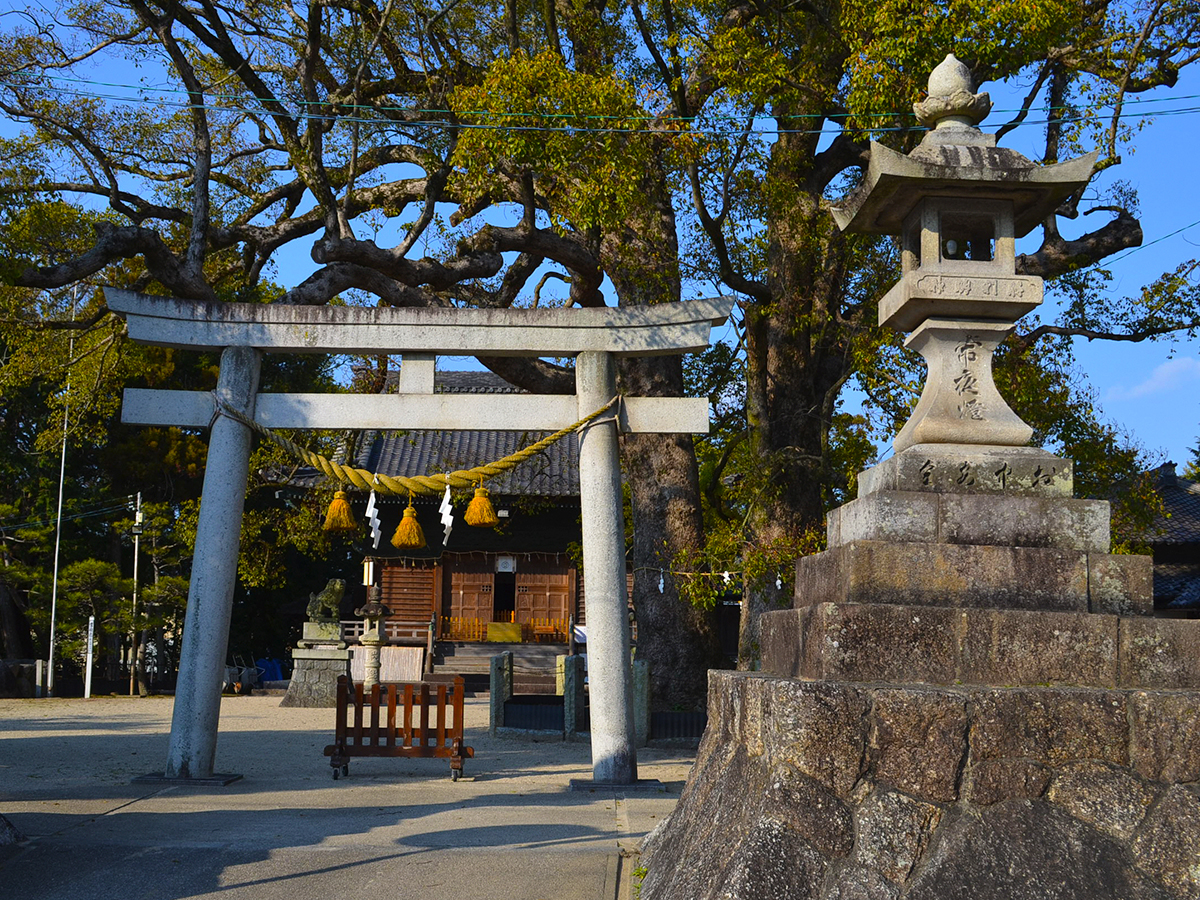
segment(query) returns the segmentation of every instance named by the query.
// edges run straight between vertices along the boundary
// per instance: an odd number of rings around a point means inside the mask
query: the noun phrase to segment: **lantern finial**
[[[949,138],[952,132],[958,130],[976,131],[975,126],[985,118],[991,109],[990,96],[985,92],[976,94],[969,69],[951,53],[931,73],[928,82],[929,99],[915,104],[913,108],[921,124],[947,133],[938,137]]]

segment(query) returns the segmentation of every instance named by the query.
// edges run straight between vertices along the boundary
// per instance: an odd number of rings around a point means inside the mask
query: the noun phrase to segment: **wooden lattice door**
[[[516,614],[518,622],[527,623],[533,620],[543,620],[547,619],[566,620],[570,613],[572,578],[571,570],[565,568],[552,571],[518,571],[516,575]]]
[[[491,571],[455,571],[451,572],[451,616],[469,619],[476,619],[491,622],[493,614],[494,576]]]

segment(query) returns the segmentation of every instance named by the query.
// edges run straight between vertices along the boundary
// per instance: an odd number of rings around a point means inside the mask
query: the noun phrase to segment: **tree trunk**
[[[701,709],[707,701],[707,669],[722,664],[714,611],[701,610],[680,597],[676,578],[671,573],[680,552],[698,550],[703,542],[698,471],[691,435],[628,434],[622,438],[622,459],[630,492],[633,523],[632,568],[634,575],[634,605],[639,627],[638,659],[649,662],[652,706],[658,709]],[[675,221],[662,173],[649,173],[644,188],[652,200],[643,214],[628,221],[626,228],[605,240],[601,254],[623,307],[679,301],[680,287]],[[683,396],[682,358],[674,356],[623,359],[619,370],[621,391],[635,396]]]
[[[105,679],[111,682],[117,680],[121,674],[121,665],[123,658],[123,644],[121,636],[114,633],[105,633],[101,638],[105,651]],[[97,626],[98,637],[100,629],[98,621]]]
[[[144,697],[150,694],[150,687],[146,672],[146,649],[150,634],[149,629],[143,629],[140,633],[140,639],[138,643],[135,657],[136,673],[136,683],[138,695]]]
[[[819,195],[805,192],[800,186],[814,149],[809,135],[783,135],[774,149],[768,179],[779,183],[769,195],[787,199],[769,218],[766,283],[771,303],[754,303],[746,310],[747,408],[751,450],[757,464],[758,492],[748,518],[751,545],[760,549],[797,543],[807,531],[823,526],[826,489],[832,479],[827,452],[837,395],[854,366],[852,341],[865,309],[847,309],[845,278],[850,250]],[[789,573],[781,572],[782,589],[768,576],[765,584],[746,583],[739,638],[739,669],[757,669],[759,657],[759,616],[767,610],[792,606]],[[795,561],[780,560],[781,568]]]
[[[167,668],[166,663],[166,641],[163,627],[159,626],[154,629],[155,655],[155,675],[150,685],[159,691],[163,688],[166,677]]]
[[[658,709],[702,709],[707,693],[707,669],[722,665],[713,611],[701,609],[680,598],[677,578],[671,573],[679,551],[698,548],[702,542],[698,511],[699,493],[696,466],[690,436],[626,435],[622,440],[623,459],[633,514],[632,558],[634,577],[634,605],[639,628],[638,659],[649,662],[652,705]]]

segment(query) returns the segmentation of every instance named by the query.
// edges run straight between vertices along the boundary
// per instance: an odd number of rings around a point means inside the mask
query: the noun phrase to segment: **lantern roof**
[[[987,93],[973,94],[969,70],[950,53],[929,77],[929,99],[913,105],[919,121],[932,129],[912,153],[905,155],[872,141],[867,172],[861,185],[831,211],[843,231],[900,234],[906,217],[926,197],[1003,200],[1013,203],[1015,236],[1020,237],[1032,230],[1090,178],[1098,152],[1063,163],[1040,166],[1015,150],[997,147],[995,135],[982,133],[975,125],[989,113],[991,105]]]

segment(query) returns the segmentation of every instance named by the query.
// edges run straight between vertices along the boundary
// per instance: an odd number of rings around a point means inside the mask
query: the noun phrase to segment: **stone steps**
[[[1027,609],[1148,615],[1153,612],[1153,561],[1148,557],[1090,553],[1076,550],[937,543],[908,543],[858,540],[797,561],[795,606],[805,606],[828,602]]]
[[[889,604],[846,604],[826,603],[763,614],[761,639],[763,672],[785,677],[858,683],[1016,685],[1044,685],[1157,690],[1200,689],[1200,621],[1100,614],[1005,609],[951,608]]]
[[[439,643],[433,666],[434,673],[425,680],[449,680],[455,675],[462,675],[474,693],[486,693],[490,688],[490,669],[492,657],[509,650],[514,656],[514,694],[555,694],[558,686],[555,673],[556,657],[565,653],[565,645],[512,644],[508,643]]]

